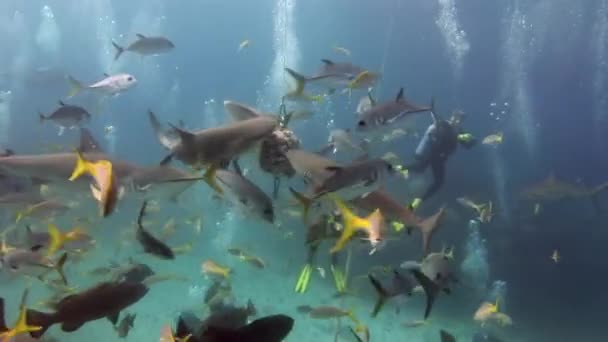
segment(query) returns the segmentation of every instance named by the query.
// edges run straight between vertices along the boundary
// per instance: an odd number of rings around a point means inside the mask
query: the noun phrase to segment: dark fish
[[[372,312],[372,317],[375,317],[388,299],[401,295],[411,296],[414,288],[416,284],[416,280],[411,276],[407,276],[400,273],[396,270],[393,270],[393,277],[390,286],[383,286],[378,279],[376,279],[373,275],[369,274],[368,277],[378,295],[377,301]]]
[[[103,282],[83,292],[67,296],[57,304],[57,310],[53,313],[45,313],[33,310],[27,310],[27,322],[32,325],[43,327],[40,331],[30,333],[32,337],[39,337],[43,335],[48,328],[54,324],[62,324],[61,329],[66,332],[71,332],[77,330],[85,323],[106,317],[109,317],[112,322],[116,322],[120,311],[135,303],[145,296],[148,291],[148,287],[140,283],[124,282]]]
[[[114,328],[120,338],[125,338],[127,337],[130,330],[134,325],[134,321],[136,317],[136,314],[126,314],[123,318],[118,324],[114,326]]]
[[[41,113],[39,113],[40,122],[42,123],[48,120],[53,122],[61,127],[67,128],[76,127],[86,121],[90,120],[91,114],[85,109],[79,106],[66,104],[59,100],[60,107],[53,112],[47,116],[45,116]]]
[[[201,331],[203,331],[209,327],[215,327],[227,329],[237,329],[247,324],[248,318],[257,314],[257,311],[253,303],[249,300],[246,307],[237,307],[230,305],[223,305],[217,308],[215,308],[211,315],[202,322],[201,327]]]
[[[187,324],[182,316],[179,317],[175,335],[176,338],[186,338],[186,336],[192,335],[188,342],[280,342],[284,340],[293,328],[294,321],[291,317],[284,315],[265,316],[248,324],[237,328],[208,327],[199,334],[195,334]]]
[[[139,213],[137,221],[137,226],[136,237],[137,241],[141,244],[144,249],[145,253],[151,254],[158,257],[162,259],[174,259],[174,254],[171,248],[155,237],[143,228],[142,221],[143,216],[145,213],[145,209],[147,205],[147,201],[144,201]]]
[[[207,290],[204,295],[204,303],[210,306],[210,311],[215,311],[218,309],[219,305],[223,306],[223,299],[226,296],[222,294],[230,293],[231,287],[229,283],[224,284],[223,279],[221,280],[215,280],[211,286]]]

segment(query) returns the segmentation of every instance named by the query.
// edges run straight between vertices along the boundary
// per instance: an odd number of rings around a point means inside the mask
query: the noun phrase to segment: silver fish
[[[357,77],[368,70],[348,62],[336,62],[326,59],[322,59],[322,65],[318,72],[312,76],[305,76],[291,69],[287,68],[286,71],[297,81],[296,92],[302,92],[306,84],[320,84],[330,88],[331,89],[348,87],[349,86],[354,86],[357,88],[367,88],[373,86],[379,78],[379,74],[372,74],[363,82],[357,82],[356,85],[352,83]]]
[[[92,115],[85,109],[79,106],[66,104],[59,100],[60,107],[47,116],[45,116],[41,113],[39,113],[40,122],[51,121],[59,126],[63,128],[69,128],[76,127],[87,121],[89,121]]]
[[[137,84],[137,79],[132,75],[123,73],[121,74],[112,75],[104,74],[106,78],[89,85],[85,85],[68,74],[68,80],[71,87],[68,97],[73,97],[85,90],[97,92],[109,96],[117,95],[131,88]]]
[[[358,114],[358,119],[356,127],[356,130],[360,132],[366,132],[389,128],[393,128],[400,122],[414,113],[425,112],[427,111],[434,112],[434,102],[433,100],[429,106],[421,106],[408,101],[404,96],[403,88],[401,88],[394,100],[387,102],[378,104]]]
[[[116,50],[114,58],[115,61],[126,51],[135,53],[143,56],[146,55],[156,55],[170,51],[176,47],[170,40],[165,37],[159,36],[154,37],[152,36],[145,36],[141,34],[136,34],[137,40],[130,44],[125,48],[112,41],[112,44]]]

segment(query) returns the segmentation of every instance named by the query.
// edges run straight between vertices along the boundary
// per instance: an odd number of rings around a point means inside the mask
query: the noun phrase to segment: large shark
[[[163,161],[163,165],[175,158],[196,169],[207,167],[225,165],[255,145],[273,132],[278,125],[278,119],[268,116],[261,116],[228,124],[220,127],[209,128],[191,132],[174,126],[169,130],[163,130],[160,123],[153,112],[149,112],[149,119],[159,141],[170,153]]]
[[[183,191],[194,182],[201,179],[182,170],[168,166],[161,166],[143,167],[131,162],[114,158],[103,151],[88,129],[82,127],[79,149],[87,160],[93,161],[104,160],[111,161],[114,173],[120,184],[130,189],[138,190],[147,197],[168,195],[173,198]],[[77,159],[76,153],[68,152],[36,155],[13,155],[0,158],[0,172],[32,179],[38,182],[50,184],[63,190],[88,190],[90,180],[85,177],[73,181],[69,181]],[[147,190],[161,190],[160,193]]]
[[[591,188],[581,185],[566,182],[558,179],[552,174],[539,183],[533,184],[524,188],[520,194],[522,199],[534,201],[555,201],[565,199],[569,199],[590,198],[597,208],[597,196],[602,192],[608,188],[608,181],[597,186]]]

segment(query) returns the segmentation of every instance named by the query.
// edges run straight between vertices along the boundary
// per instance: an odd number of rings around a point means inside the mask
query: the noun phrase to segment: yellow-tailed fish
[[[119,189],[116,183],[116,180],[113,174],[112,163],[107,160],[101,160],[94,162],[89,161],[84,158],[80,151],[76,151],[77,155],[77,160],[75,168],[69,180],[73,181],[85,174],[89,174],[94,178],[96,185],[91,184],[90,187],[94,198],[100,202],[100,216],[105,217],[112,213],[119,198]]]
[[[346,244],[350,241],[357,230],[361,230],[367,233],[369,241],[374,248],[381,242],[383,231],[384,219],[379,209],[377,209],[373,212],[368,217],[364,218],[355,215],[340,199],[333,195],[336,205],[341,213],[344,227],[341,235],[336,243],[329,252],[335,253],[343,249]]]
[[[206,260],[208,261],[203,262],[201,268],[202,272],[205,274],[210,275],[214,275],[219,276],[224,278],[228,278],[230,274],[231,270],[231,269],[225,266],[220,265],[215,262],[211,260]]]
[[[43,328],[40,326],[35,326],[27,324],[27,314],[26,316],[27,309],[25,304],[25,300],[27,296],[28,290],[26,290],[23,295],[21,301],[19,315],[17,320],[13,328],[4,327],[5,331],[0,332],[0,337],[2,340],[2,342],[8,342],[14,340],[13,338],[20,335],[41,330]],[[4,306],[3,299],[1,304],[3,308]]]
[[[48,224],[48,231],[50,240],[48,250],[48,255],[52,255],[62,248],[68,242],[81,240],[83,237],[88,236],[82,229],[78,227],[74,228],[70,231],[65,233],[60,231],[54,224]]]

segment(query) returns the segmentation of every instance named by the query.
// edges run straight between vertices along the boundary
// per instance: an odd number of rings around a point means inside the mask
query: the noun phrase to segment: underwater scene
[[[606,217],[608,204],[608,0],[30,0],[1,0],[0,13],[0,341],[323,342],[392,341],[457,342],[608,342],[605,280],[608,273]]]

